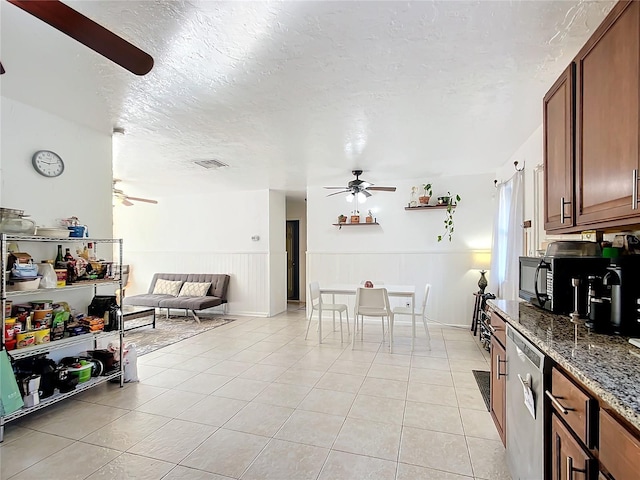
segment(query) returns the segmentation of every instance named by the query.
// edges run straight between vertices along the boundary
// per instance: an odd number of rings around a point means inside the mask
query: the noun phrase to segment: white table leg
[[[415,294],[412,294],[411,297],[412,322],[412,346],[411,344],[412,353],[414,348],[416,335],[415,311]]]

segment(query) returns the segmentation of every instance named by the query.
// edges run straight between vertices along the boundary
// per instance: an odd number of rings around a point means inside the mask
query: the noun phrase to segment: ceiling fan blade
[[[327,186],[323,187],[323,188],[328,189],[343,189],[344,191],[345,187],[344,186],[340,187],[325,187]]]
[[[123,206],[133,206],[134,204],[126,199],[127,198],[123,198],[121,202]]]
[[[343,190],[343,191],[332,193],[326,196],[329,197],[327,196],[332,196],[345,193],[349,193],[352,191],[348,190]]]
[[[57,0],[7,0],[13,4],[76,40],[133,73],[137,75],[144,75],[152,69],[154,61],[150,55],[77,11]]]
[[[0,75],[5,73],[6,72],[2,64],[1,63],[0,61]]]
[[[364,194],[367,198],[372,196],[372,194],[365,189],[363,189],[359,191]]]
[[[129,200],[137,201],[142,202],[154,204],[158,204],[158,201],[154,200],[136,197],[126,196],[126,199]]]
[[[371,186],[373,187],[368,187],[367,190],[380,191],[396,192],[396,187],[379,187]]]

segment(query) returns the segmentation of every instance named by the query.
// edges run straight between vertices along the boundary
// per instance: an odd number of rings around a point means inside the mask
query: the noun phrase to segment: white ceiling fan
[[[117,179],[113,179],[113,195],[115,199],[125,206],[131,206],[135,204],[131,202],[141,202],[153,204],[158,204],[157,200],[150,199],[130,196],[124,193],[124,191],[116,188],[116,184],[122,180]]]

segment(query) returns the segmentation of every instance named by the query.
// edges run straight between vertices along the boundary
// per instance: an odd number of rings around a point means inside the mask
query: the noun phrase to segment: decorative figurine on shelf
[[[365,217],[366,223],[374,223],[374,220],[373,215],[371,210],[368,210],[368,212],[366,218]]]
[[[344,215],[339,215],[338,218],[338,222],[339,224],[343,224],[346,223],[347,219],[348,218]]]
[[[409,204],[408,206],[411,207],[417,207],[417,188],[418,187],[414,186],[412,187],[411,188],[411,192]]]
[[[432,186],[429,182],[428,184],[423,184],[424,195],[423,195],[419,197],[419,201],[421,205],[428,205],[432,194]]]
[[[350,223],[355,224],[359,224],[360,222],[360,214],[359,210],[354,210],[351,212]]]

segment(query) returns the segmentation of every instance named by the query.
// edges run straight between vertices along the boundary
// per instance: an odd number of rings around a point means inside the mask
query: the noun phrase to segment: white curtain
[[[519,262],[518,257],[522,255],[523,243],[523,219],[524,197],[523,185],[524,171],[517,171],[511,179],[498,186],[498,200],[494,219],[490,278],[488,292],[494,293],[498,298],[513,300],[518,299],[519,281]]]

